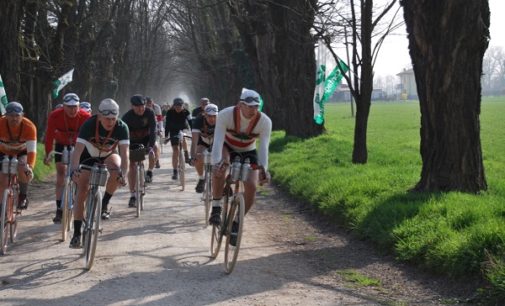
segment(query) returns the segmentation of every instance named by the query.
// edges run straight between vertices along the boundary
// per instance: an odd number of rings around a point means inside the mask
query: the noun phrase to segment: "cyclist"
[[[119,111],[119,105],[113,100],[108,98],[101,101],[98,108],[98,114],[91,117],[83,124],[79,132],[74,152],[72,158],[72,163],[71,167],[73,175],[72,177],[77,186],[77,196],[76,205],[74,205],[74,233],[70,243],[71,248],[81,248],[81,229],[85,202],[89,188],[90,171],[86,169],[78,170],[80,164],[91,166],[97,161],[103,162],[111,172],[106,184],[106,189],[102,201],[102,218],[106,219],[110,218],[110,212],[108,209],[108,204],[113,194],[120,184],[125,185],[124,175],[126,175],[128,170],[129,140],[129,132],[128,127],[122,120],[118,119]]]
[[[195,166],[199,179],[195,189],[197,193],[202,193],[205,185],[202,152],[212,146],[214,131],[218,109],[217,105],[213,104],[209,104],[205,106],[205,110],[193,120],[192,133],[191,160],[190,164]]]
[[[179,133],[181,130],[188,129],[190,125],[191,116],[188,110],[183,108],[184,101],[180,98],[175,98],[173,101],[173,105],[171,109],[167,112],[166,117],[165,134],[166,142],[168,142],[168,135],[170,135],[169,139],[173,150],[172,159],[173,172],[172,179],[177,181],[178,177],[177,169],[178,165],[179,143]],[[183,146],[185,161],[189,163],[189,155],[186,142],[183,139]]]
[[[28,184],[33,177],[33,171],[36,161],[37,132],[36,127],[28,118],[24,117],[23,106],[18,102],[9,102],[5,108],[5,115],[0,118],[0,161],[4,159],[5,155],[14,156],[19,160],[18,171],[18,178],[20,189],[18,202],[17,204],[19,209],[26,209],[28,206],[27,192]],[[7,186],[8,182],[7,176],[2,172],[0,167],[0,194],[2,195]]]
[[[44,164],[48,165],[51,163],[49,154],[53,149],[53,143],[55,152],[62,153],[65,146],[74,146],[80,126],[92,115],[79,107],[79,97],[74,93],[67,93],[63,99],[63,107],[56,109],[50,113],[47,123],[45,143],[45,151]],[[52,221],[55,223],[61,223],[62,214],[61,199],[64,187],[64,180],[67,169],[65,164],[62,163],[62,154],[55,154],[54,159],[56,166],[56,214]]]
[[[213,206],[209,223],[216,225],[221,223],[221,205],[225,180],[225,173],[230,163],[237,155],[242,161],[248,157],[254,170],[258,163],[262,166],[251,173],[244,183],[245,214],[249,211],[254,203],[257,182],[261,184],[269,181],[270,176],[268,172],[268,149],[272,126],[271,119],[265,114],[259,111],[259,95],[256,91],[247,89],[243,91],[236,106],[229,107],[219,112],[214,133],[214,140],[211,158],[213,166],[212,186],[213,192]],[[236,242],[236,234],[238,230],[238,223],[234,222],[232,226],[231,238],[230,242],[233,246]],[[256,140],[260,140],[258,154],[256,150]]]
[[[90,103],[85,101],[81,102],[80,103],[80,108],[85,110],[86,111],[91,114],[92,112],[92,108]]]
[[[203,96],[200,100],[200,105],[194,109],[193,110],[191,114],[194,123],[195,118],[196,118],[204,111],[206,104],[207,106],[210,102],[208,98],[204,97]]]
[[[130,141],[131,147],[141,144],[146,148],[148,153],[152,153],[156,138],[155,129],[156,131],[156,122],[154,112],[150,109],[146,107],[146,101],[142,95],[135,95],[130,98],[131,105],[131,109],[123,115],[122,119],[128,126],[130,134]],[[136,176],[135,163],[130,161],[130,167],[128,175],[128,181],[131,194],[129,202],[129,207],[135,207],[135,203],[136,199],[135,194]],[[152,182],[153,170],[155,161],[154,154],[148,154],[149,160],[148,170],[146,171],[145,182]]]
[[[160,164],[159,160],[161,152],[160,149],[159,141],[161,141],[161,139],[157,139],[163,135],[164,135],[164,121],[161,108],[158,104],[154,103],[154,102],[151,97],[146,97],[146,107],[154,111],[154,112],[156,119],[156,141],[154,146],[155,160],[156,161],[155,166],[158,170],[160,168]]]

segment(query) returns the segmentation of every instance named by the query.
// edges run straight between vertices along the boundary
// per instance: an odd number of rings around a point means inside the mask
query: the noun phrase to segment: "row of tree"
[[[398,21],[400,9],[397,0],[383,1],[379,6],[372,0],[211,0],[4,0],[0,16],[0,72],[5,81],[8,97],[25,103],[28,116],[42,126],[52,102],[49,95],[53,80],[71,68],[75,68],[74,80],[68,89],[76,92],[84,99],[96,102],[106,97],[113,97],[125,106],[129,96],[135,93],[144,93],[163,103],[174,97],[180,87],[193,99],[206,95],[222,106],[236,102],[242,87],[256,88],[267,102],[264,110],[273,120],[275,129],[283,129],[290,135],[304,138],[319,135],[325,128],[312,122],[312,103],[315,81],[315,42],[322,38],[330,49],[336,43],[346,43],[351,74],[344,75],[356,103],[356,123],[354,132],[353,163],[366,163],[368,159],[366,135],[374,74],[373,67],[383,41],[402,21]],[[471,0],[461,7],[457,0],[437,1],[417,1],[402,0],[409,37],[409,46],[417,82],[422,112],[421,149],[423,172],[417,190],[462,190],[475,192],[486,188],[481,155],[479,122],[482,62],[489,35],[489,10],[487,1]]]

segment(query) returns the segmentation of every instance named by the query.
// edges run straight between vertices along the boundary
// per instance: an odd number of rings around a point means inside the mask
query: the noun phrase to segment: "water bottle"
[[[62,153],[62,160],[63,164],[67,165],[69,160],[69,151],[68,151],[66,146],[64,146]]]
[[[246,181],[250,172],[251,169],[250,160],[251,159],[247,158],[244,161],[243,165],[242,163],[241,174],[241,181]]]
[[[211,153],[207,150],[205,150],[204,153],[204,164],[206,165],[210,165],[211,161]]]
[[[17,160],[16,156],[13,156],[10,162],[10,172],[11,174],[15,174],[17,173],[18,159]]]
[[[5,155],[2,161],[2,173],[7,174],[8,174],[10,169],[9,166],[10,161],[8,157],[8,156]]]
[[[231,166],[231,177],[233,181],[239,180],[241,172],[241,168],[240,157],[236,156]]]

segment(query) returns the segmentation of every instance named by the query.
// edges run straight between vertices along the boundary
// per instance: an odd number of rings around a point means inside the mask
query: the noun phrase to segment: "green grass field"
[[[403,102],[377,102],[372,104],[368,128],[368,163],[364,165],[351,164],[354,124],[349,104],[329,104],[326,109],[326,134],[307,140],[286,138],[283,132],[274,132],[270,148],[270,169],[275,180],[290,192],[311,202],[324,214],[333,218],[361,236],[374,242],[381,250],[394,252],[399,260],[411,262],[438,273],[458,278],[481,275],[489,280],[494,294],[505,296],[505,167],[505,119],[505,98],[485,98],[482,104],[481,127],[481,137],[488,190],[478,195],[458,193],[411,193],[407,191],[419,180],[421,171],[420,142],[420,111],[417,101]]]
[[[45,153],[44,147],[44,143],[38,143],[37,146],[37,157],[35,166],[34,171],[34,180],[36,181],[40,181],[52,174],[55,173],[55,167],[53,162],[50,166],[48,166],[44,165],[43,161]]]

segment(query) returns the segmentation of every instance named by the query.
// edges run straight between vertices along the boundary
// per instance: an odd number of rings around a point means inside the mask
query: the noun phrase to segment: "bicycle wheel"
[[[210,212],[212,196],[211,191],[212,193],[211,186],[211,175],[208,170],[208,168],[206,165],[205,174],[205,178],[204,193],[203,197],[204,205],[204,211],[205,225],[208,226],[209,224]]]
[[[141,186],[140,191],[141,189],[140,196],[140,210],[144,210],[144,197],[146,188],[145,179],[145,170],[144,165],[145,164],[141,163],[140,168],[140,184]]]
[[[64,188],[62,200],[61,206],[62,204],[62,220],[61,225],[62,241],[66,241],[67,237],[68,237],[68,233],[71,229],[72,218],[73,216],[72,212],[73,202],[73,196],[74,192],[73,183],[70,178],[66,178],[66,182]]]
[[[179,172],[179,178],[181,186],[182,191],[184,191],[185,187],[185,163],[184,152],[182,148],[182,143],[178,146],[180,147],[179,152],[178,164]]]
[[[243,195],[242,193],[236,193],[232,199],[232,201],[228,215],[227,222],[226,234],[225,257],[225,272],[229,275],[233,270],[237,260],[240,247],[241,240],[243,228],[245,209],[245,205]],[[233,221],[238,222],[238,226],[237,237],[235,246],[230,244],[231,237],[231,233]]]
[[[141,207],[140,208],[141,192],[141,175],[140,170],[141,172],[140,162],[135,162],[137,163],[136,168],[136,179],[135,190],[135,194],[136,200],[135,198],[136,210],[136,216],[137,218],[140,217],[140,213]]]
[[[101,206],[102,198],[101,192],[97,190],[94,194],[95,195],[91,194],[91,199],[88,204],[92,207],[86,210],[90,213],[86,217],[87,219],[84,236],[85,268],[86,270],[90,270],[93,264],[96,251],[97,241],[99,230]]]
[[[8,198],[10,197],[8,188],[6,189],[3,194],[1,207],[0,224],[0,251],[1,255],[5,255],[7,250],[8,236],[8,231],[7,210],[7,205],[9,200]]]
[[[216,258],[219,252],[223,237],[224,232],[223,229],[225,223],[226,225],[226,220],[229,200],[229,196],[225,196],[221,214],[221,224],[219,225],[213,225],[212,227],[211,242],[210,253],[211,253],[210,257],[214,259],[215,258]]]

